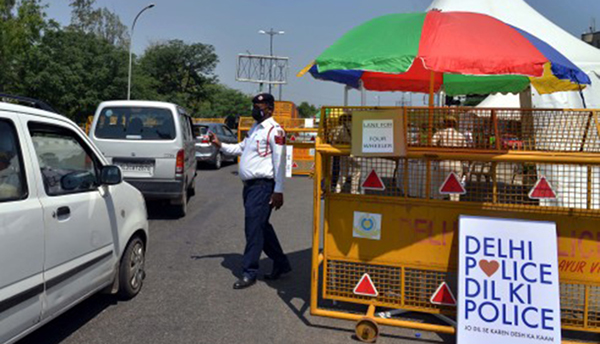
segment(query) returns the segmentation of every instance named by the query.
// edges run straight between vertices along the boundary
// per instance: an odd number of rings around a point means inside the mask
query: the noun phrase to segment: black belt
[[[273,184],[274,182],[274,180],[270,178],[255,178],[257,179],[246,180],[248,181],[243,181],[244,186],[250,186],[268,184]]]

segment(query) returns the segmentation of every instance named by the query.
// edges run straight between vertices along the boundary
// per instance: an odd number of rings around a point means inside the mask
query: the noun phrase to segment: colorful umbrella
[[[317,79],[335,81],[359,89],[361,82],[365,89],[376,91],[438,92],[443,87],[447,95],[506,93],[520,93],[532,84],[541,95],[561,91],[581,90],[581,86],[592,83],[587,75],[564,56],[546,43],[530,34],[487,15],[475,13],[430,11],[426,13],[393,14],[374,19],[348,32],[318,57],[314,63],[301,72],[300,76],[308,71]]]

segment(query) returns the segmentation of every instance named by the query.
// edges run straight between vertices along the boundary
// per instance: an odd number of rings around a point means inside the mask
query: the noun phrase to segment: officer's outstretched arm
[[[238,156],[242,155],[242,153],[247,142],[248,138],[246,137],[242,142],[235,144],[233,144],[221,143],[221,148],[220,146],[221,151],[228,155],[233,156]]]

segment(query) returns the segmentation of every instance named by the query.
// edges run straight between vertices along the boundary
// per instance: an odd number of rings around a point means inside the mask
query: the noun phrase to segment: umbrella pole
[[[429,105],[428,128],[428,145],[432,144],[433,129],[434,111],[433,106],[434,108],[434,92],[435,76],[435,72],[431,70],[430,74],[430,78],[429,99]]]
[[[361,101],[361,106],[366,106],[366,89],[365,89],[363,81],[360,82]]]
[[[435,73],[436,72],[432,71],[430,73],[430,78],[429,97],[429,106],[430,108],[434,107],[434,95],[435,77]]]
[[[578,84],[579,90],[579,94],[581,98],[584,110],[585,109],[587,109],[587,107],[584,95],[582,89],[581,84]]]

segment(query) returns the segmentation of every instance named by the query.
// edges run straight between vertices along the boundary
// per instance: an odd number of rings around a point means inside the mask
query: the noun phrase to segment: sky
[[[297,79],[296,74],[350,29],[378,16],[393,13],[422,12],[431,4],[430,0],[110,0],[96,0],[96,6],[105,7],[118,14],[125,25],[130,26],[137,13],[152,1],[157,6],[144,12],[137,22],[133,38],[133,52],[140,55],[151,43],[175,39],[180,39],[188,43],[201,43],[214,45],[220,61],[215,71],[221,83],[250,95],[258,92],[258,84],[236,82],[235,77],[236,61],[238,53],[269,54],[269,36],[259,34],[258,31],[272,29],[285,31],[284,35],[274,36],[274,55],[290,57],[288,83],[282,90],[283,100],[291,100],[297,104],[306,101],[317,106],[328,105],[341,105],[343,101],[343,86],[334,83],[315,80],[309,75]],[[600,0],[527,0],[525,1],[543,15],[576,37],[589,30],[592,17],[596,16],[598,30],[600,30]],[[407,104],[420,105],[424,102],[424,95],[395,93],[367,93],[367,105],[395,106],[403,97]],[[68,26],[71,18],[69,0],[46,0],[48,17]],[[350,92],[350,105],[360,105],[359,92]]]

